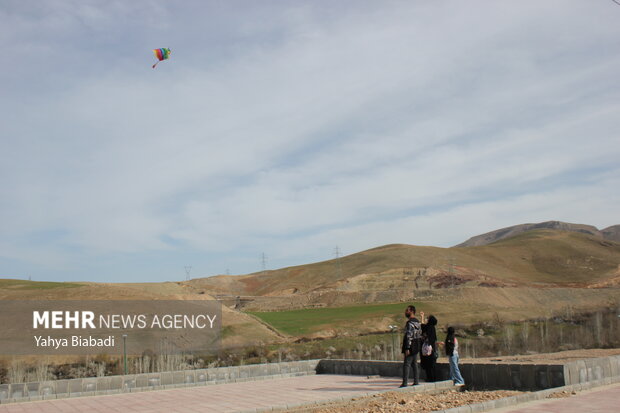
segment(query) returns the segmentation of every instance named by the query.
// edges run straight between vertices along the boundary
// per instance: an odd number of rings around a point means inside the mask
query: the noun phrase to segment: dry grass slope
[[[414,277],[448,277],[453,274],[465,279],[456,282],[495,283],[499,286],[533,286],[537,285],[583,287],[620,277],[620,243],[605,240],[596,236],[575,232],[552,230],[534,230],[486,246],[454,248],[425,247],[399,244],[382,246],[334,260],[241,276],[220,276],[190,281],[192,286],[221,294],[263,296],[275,296],[305,293],[323,289],[332,289],[363,274],[378,281],[389,278],[390,273],[402,275],[409,273]]]

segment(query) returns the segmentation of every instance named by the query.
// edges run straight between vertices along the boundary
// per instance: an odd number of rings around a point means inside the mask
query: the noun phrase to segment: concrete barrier
[[[563,374],[566,385],[578,384],[593,381],[601,380],[605,378],[620,376],[620,355],[608,357],[585,359],[563,364]]]
[[[514,390],[535,391],[594,381],[598,381],[608,378],[620,376],[620,356],[586,359],[559,364],[539,364],[467,363],[460,364],[460,371],[469,388],[495,390],[501,389],[508,390]],[[378,375],[389,377],[400,377],[402,373],[402,362],[394,361],[336,360],[321,360],[317,366],[317,374],[326,374]],[[437,363],[437,380],[449,380],[449,365],[445,363]],[[425,372],[421,370],[420,375],[421,379],[425,379]]]

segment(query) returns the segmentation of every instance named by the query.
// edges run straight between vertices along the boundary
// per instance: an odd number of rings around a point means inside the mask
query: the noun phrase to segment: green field
[[[267,312],[247,312],[259,318],[281,332],[296,336],[305,334],[332,326],[339,327],[351,323],[359,323],[361,320],[388,317],[397,320],[404,320],[404,310],[408,304],[402,303],[392,303],[388,304],[368,305],[343,307],[308,309]]]

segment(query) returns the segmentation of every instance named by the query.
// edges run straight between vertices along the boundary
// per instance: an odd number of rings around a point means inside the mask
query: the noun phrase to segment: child
[[[448,327],[447,334],[445,342],[445,348],[446,354],[449,359],[450,373],[450,377],[454,384],[460,386],[464,385],[464,381],[461,375],[458,365],[459,360],[458,349],[458,341],[455,335],[454,327]]]

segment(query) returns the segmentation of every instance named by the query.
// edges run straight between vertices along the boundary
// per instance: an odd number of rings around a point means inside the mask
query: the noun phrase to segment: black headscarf
[[[429,343],[434,346],[437,340],[436,330],[437,320],[434,315],[430,315],[427,322],[424,326],[424,332]]]
[[[448,356],[452,356],[453,354],[454,349],[455,345],[454,341],[455,337],[455,331],[454,327],[449,326],[447,330],[447,335],[445,341],[445,349],[446,353]]]

